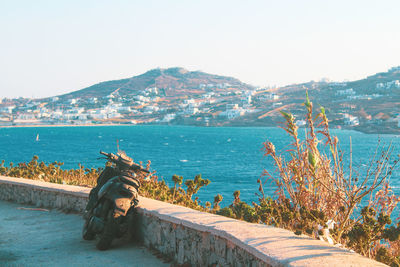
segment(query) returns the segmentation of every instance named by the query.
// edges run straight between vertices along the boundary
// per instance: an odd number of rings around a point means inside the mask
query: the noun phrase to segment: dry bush
[[[386,147],[378,145],[367,170],[362,174],[352,166],[352,153],[350,149],[350,162],[344,162],[338,138],[330,134],[328,121],[324,108],[314,117],[313,112],[313,104],[309,101],[308,94],[304,105],[307,111],[306,118],[308,128],[304,140],[300,140],[294,116],[289,113],[282,112],[285,122],[284,130],[289,134],[292,139],[291,148],[284,153],[278,154],[273,144],[268,141],[264,143],[265,156],[271,157],[276,168],[274,175],[265,169],[264,175],[276,185],[276,203],[286,208],[287,220],[279,225],[300,232],[305,231],[316,236],[321,234],[321,227],[327,227],[327,222],[334,222],[336,226],[331,229],[331,236],[335,242],[345,244],[364,255],[375,257],[379,248],[388,244],[386,228],[391,224],[390,215],[400,199],[391,193],[388,181],[399,159],[391,160],[393,149],[390,145]],[[260,200],[260,210],[265,202],[264,195]],[[358,216],[358,210],[363,203],[366,205]]]

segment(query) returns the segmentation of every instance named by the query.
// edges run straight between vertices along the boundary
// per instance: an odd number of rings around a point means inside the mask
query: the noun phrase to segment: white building
[[[295,125],[299,127],[305,126],[306,125],[306,121],[304,120],[296,120]]]
[[[340,86],[344,87],[348,85],[347,84],[346,82],[330,82],[332,83],[328,83],[332,86]]]
[[[189,105],[186,109],[184,113],[188,115],[193,115],[199,112],[199,110],[196,106],[192,105]]]
[[[355,95],[356,93],[352,88],[348,88],[350,89],[338,90],[336,91],[335,95]]]
[[[239,117],[245,114],[245,111],[244,110],[240,108],[241,109],[234,109],[226,111],[227,113],[226,115],[229,120]]]
[[[274,102],[272,105],[273,108],[277,107],[282,106],[282,102]]]
[[[128,106],[121,106],[123,107],[119,107],[117,108],[118,112],[131,112],[132,111],[130,107]]]
[[[280,96],[274,93],[268,93],[270,94],[266,94],[260,97],[260,99],[265,100],[277,100],[281,97]]]
[[[252,100],[252,96],[254,95],[255,91],[246,90],[248,91],[244,91],[242,94],[243,96],[241,100],[243,101],[241,102],[244,102],[248,104],[251,104]]]
[[[7,113],[11,114],[14,108],[15,110],[16,106],[14,104],[13,106],[9,106],[3,107],[0,108],[0,113]]]
[[[67,102],[72,105],[77,103],[77,99],[69,99]]]
[[[242,108],[237,106],[237,104],[228,104],[227,106],[227,110],[223,112],[222,112],[218,115],[222,117],[226,117],[230,120],[241,116],[245,114],[246,112],[246,110]],[[234,108],[232,108],[228,109],[228,105],[235,105]]]
[[[134,96],[133,99],[134,99],[141,102],[149,102],[150,100],[150,98],[140,95],[136,95],[138,96]]]
[[[107,119],[107,111],[104,109],[97,109],[95,110],[90,110],[89,112],[89,116],[90,116],[94,119]]]
[[[63,112],[59,110],[55,111],[51,113],[50,112],[50,117],[53,119],[57,119],[55,120],[62,118],[63,114]]]
[[[122,107],[122,103],[112,103],[114,104],[110,104],[104,107],[107,109],[117,109],[118,107]]]
[[[400,81],[398,80],[394,80],[389,82],[383,83],[377,83],[376,86],[377,89],[387,89],[396,88],[400,88]]]
[[[51,116],[52,115],[48,112],[42,112],[42,111],[38,114],[38,118],[42,118],[40,119],[46,118],[50,118]]]
[[[40,109],[39,107],[39,112],[49,112],[49,109],[45,107],[41,107]]]
[[[191,104],[195,104],[196,103],[194,99],[185,99],[184,102],[184,104],[188,105]]]
[[[344,115],[343,113],[343,117],[345,125],[353,126],[357,126],[359,125],[359,121],[358,117],[345,113]]]
[[[146,113],[150,113],[148,114],[156,112],[160,109],[159,108],[158,106],[148,105],[150,106],[146,106],[144,109],[144,112]]]
[[[67,120],[73,120],[78,119],[76,118],[80,115],[79,114],[73,113],[67,113],[62,115],[62,119]]]
[[[145,91],[147,94],[153,94],[157,95],[159,92],[157,87],[149,87],[151,88],[146,88]]]
[[[215,93],[213,92],[209,92],[205,94],[204,94],[202,98],[207,99],[208,99],[215,95]]]
[[[170,114],[166,114],[162,120],[160,121],[163,122],[169,122],[175,119],[176,118],[176,114],[172,113]]]
[[[227,104],[226,106],[226,110],[237,109],[239,108],[239,105],[237,104]]]
[[[116,112],[109,112],[111,113],[107,113],[107,118],[110,119],[114,118],[118,118],[122,116],[120,113]]]
[[[251,95],[251,96],[255,94],[257,92],[254,90],[245,90],[247,91],[243,91],[242,94],[248,96],[246,95]]]
[[[82,121],[86,121],[88,118],[88,114],[84,113],[82,113],[78,115],[77,119]]]
[[[74,114],[79,114],[83,112],[84,112],[85,109],[82,107],[75,107],[77,108],[72,108],[66,111],[69,113]]]
[[[89,98],[88,101],[90,103],[94,104],[98,102],[98,99],[95,97],[91,97],[93,98]]]
[[[21,113],[23,114],[19,114],[17,117],[17,119],[22,120],[35,120],[36,118],[35,114],[31,113]]]
[[[102,113],[96,113],[89,115],[94,119],[98,119],[103,120],[108,118],[107,115],[108,114]]]

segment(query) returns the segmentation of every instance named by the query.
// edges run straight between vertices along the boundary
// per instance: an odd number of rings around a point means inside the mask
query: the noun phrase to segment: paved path
[[[169,264],[164,263],[145,248],[134,244],[121,242],[114,244],[113,249],[106,251],[97,251],[94,241],[84,241],[81,237],[81,231],[83,220],[80,215],[74,214],[64,214],[56,210],[46,211],[29,210],[17,209],[20,207],[30,207],[26,205],[0,201],[0,266],[146,266],[150,267],[157,266],[169,266]]]

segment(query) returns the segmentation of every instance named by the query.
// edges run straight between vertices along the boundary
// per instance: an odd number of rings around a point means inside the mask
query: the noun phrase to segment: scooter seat
[[[136,190],[140,187],[140,183],[139,181],[135,179],[125,175],[121,175],[120,177],[122,182],[123,182],[136,188]]]

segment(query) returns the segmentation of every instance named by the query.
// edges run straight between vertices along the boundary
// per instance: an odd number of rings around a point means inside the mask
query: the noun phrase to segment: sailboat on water
[[[39,134],[37,134],[36,139],[36,141],[39,141]]]

